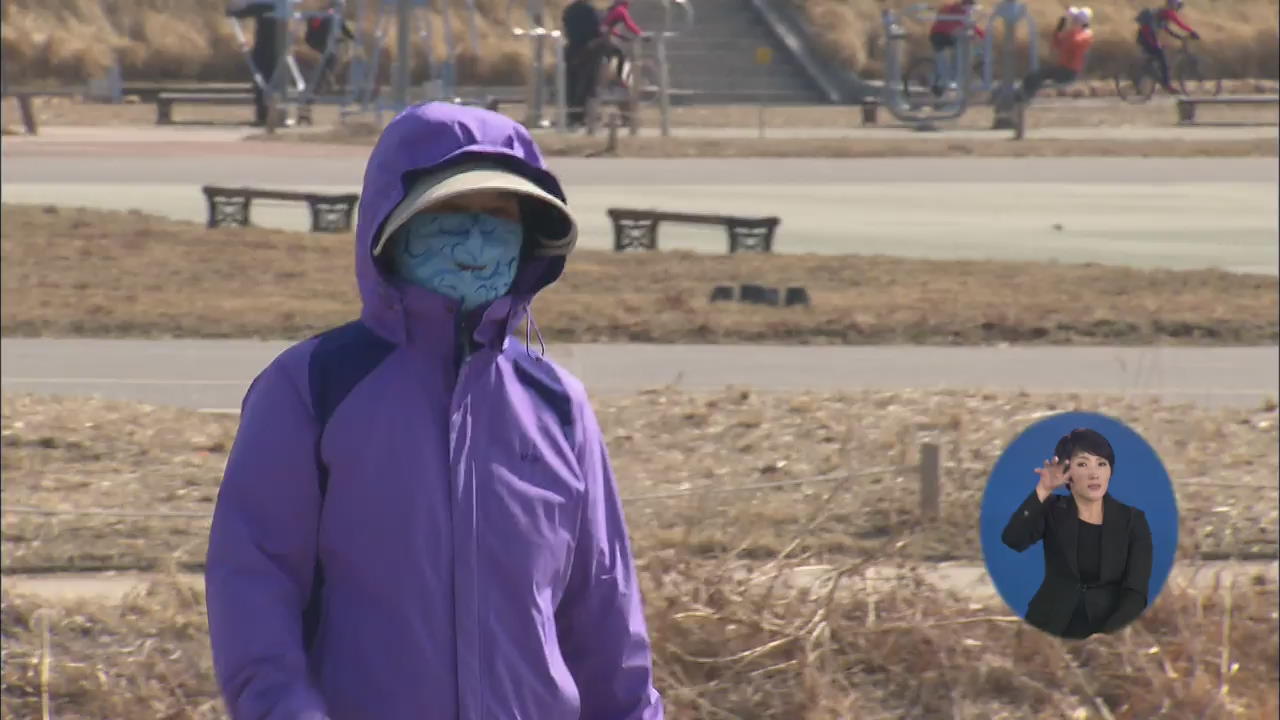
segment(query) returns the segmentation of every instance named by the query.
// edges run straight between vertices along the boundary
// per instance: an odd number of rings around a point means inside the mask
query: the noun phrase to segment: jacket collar
[[[531,295],[502,296],[485,306],[464,312],[457,301],[427,289],[402,283],[386,281],[379,284],[378,296],[374,302],[364,302],[361,314],[362,321],[380,336],[401,345],[433,345],[453,349],[462,323],[466,325],[473,346],[499,350],[504,346],[510,333],[526,315]]]

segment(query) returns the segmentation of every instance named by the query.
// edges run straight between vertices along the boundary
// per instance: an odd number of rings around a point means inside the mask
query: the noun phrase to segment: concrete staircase
[[[762,100],[775,104],[820,104],[830,102],[817,83],[773,32],[750,0],[692,0],[695,18],[692,28],[684,23],[683,11],[677,6],[672,6],[672,29],[681,34],[668,40],[669,74],[674,102],[707,104],[724,103],[754,103]],[[661,0],[632,0],[632,15],[643,30],[657,33],[661,30],[663,13]],[[755,62],[758,47],[769,47],[773,50],[772,64],[763,67]]]

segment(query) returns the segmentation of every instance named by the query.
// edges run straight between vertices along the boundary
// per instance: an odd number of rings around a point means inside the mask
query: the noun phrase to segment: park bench
[[[356,194],[325,194],[309,192],[285,191],[241,187],[235,188],[212,186],[204,186],[202,190],[208,203],[208,227],[233,226],[247,227],[250,223],[249,217],[252,200],[256,199],[272,201],[298,201],[307,203],[311,214],[311,232],[345,233],[351,230],[353,209],[360,197]]]
[[[1186,97],[1177,99],[1178,124],[1186,125],[1195,123],[1195,113],[1198,105],[1275,105],[1280,103],[1280,96],[1262,96],[1258,97]]]
[[[771,253],[774,233],[780,219],[776,217],[748,217],[633,209],[611,208],[607,212],[613,224],[615,241],[614,249],[619,252],[632,249],[658,250],[658,225],[663,222],[724,226],[728,233],[730,253],[746,251]]]
[[[187,93],[160,92],[155,97],[157,112],[157,124],[173,124],[172,105],[177,104],[232,105],[253,105],[254,97],[253,93],[237,92]]]

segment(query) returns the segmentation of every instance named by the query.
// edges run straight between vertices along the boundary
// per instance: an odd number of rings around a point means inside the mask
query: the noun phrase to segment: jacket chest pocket
[[[507,461],[488,463],[486,476],[478,485],[480,538],[487,555],[486,560],[517,587],[524,586],[558,598],[567,579],[581,507],[581,486],[575,475],[548,457],[534,443],[517,442]]]

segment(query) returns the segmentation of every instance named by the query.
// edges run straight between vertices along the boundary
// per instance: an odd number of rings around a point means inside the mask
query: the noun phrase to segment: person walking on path
[[[255,20],[254,43],[249,55],[251,63],[258,76],[253,79],[253,90],[255,110],[254,126],[263,126],[267,124],[269,108],[266,99],[266,88],[262,85],[271,83],[278,65],[280,50],[278,46],[278,21],[276,17],[276,2],[272,0],[251,0],[237,4],[233,4],[225,14],[238,20],[251,18]]]
[[[585,124],[586,105],[596,92],[600,68],[603,58],[601,16],[590,0],[575,0],[566,6],[562,13],[561,21],[567,41],[564,49],[566,76],[567,123],[573,128]]]
[[[582,384],[531,346],[533,297],[559,278],[576,243],[577,226],[560,185],[525,127],[493,111],[448,103],[425,103],[407,108],[386,126],[367,163],[356,231],[355,272],[363,305],[358,319],[289,347],[255,378],[248,391],[214,511],[206,568],[208,618],[216,677],[233,719],[365,720],[369,718],[663,720],[663,702],[653,683],[651,648],[625,519],[601,430]],[[524,344],[510,336],[524,322]]]

